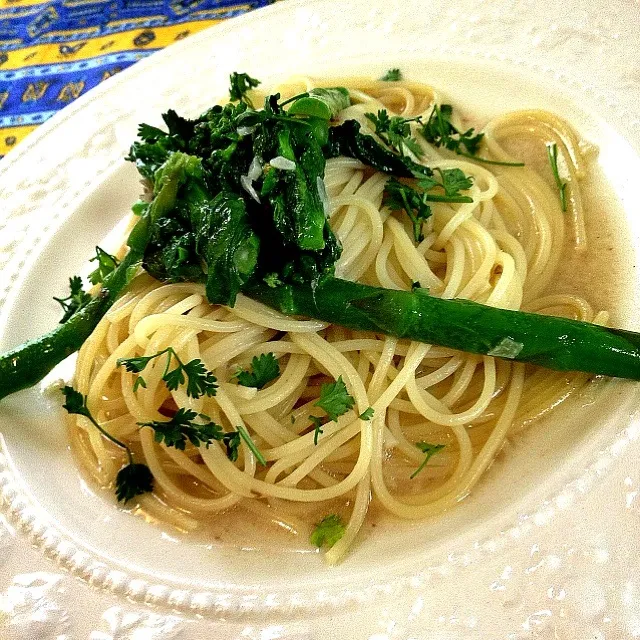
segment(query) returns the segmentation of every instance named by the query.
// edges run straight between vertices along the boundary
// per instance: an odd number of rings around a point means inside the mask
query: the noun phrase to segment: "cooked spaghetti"
[[[99,423],[115,437],[127,443],[154,475],[155,492],[138,498],[141,510],[187,531],[230,510],[245,509],[296,532],[306,532],[324,516],[338,512],[347,524],[343,535],[325,554],[329,564],[339,561],[355,541],[373,499],[381,508],[401,518],[418,519],[440,514],[470,493],[509,436],[583,386],[589,375],[544,371],[505,359],[467,354],[440,347],[288,317],[240,294],[233,308],[208,304],[203,284],[163,284],[142,272],[99,324],[80,352],[74,381]],[[432,296],[473,300],[491,306],[561,315],[604,325],[607,313],[594,314],[587,301],[574,295],[544,295],[569,236],[574,251],[586,250],[586,236],[579,185],[590,151],[565,121],[544,111],[522,111],[495,118],[484,127],[482,158],[513,163],[513,149],[540,150],[555,142],[565,162],[567,209],[564,213],[549,173],[533,160],[522,167],[483,163],[434,146],[416,136],[423,153],[419,161],[433,168],[458,168],[473,179],[470,203],[431,203],[432,215],[423,225],[424,238],[415,243],[408,217],[383,205],[383,193],[389,176],[344,156],[328,160],[324,180],[329,200],[330,223],[344,250],[335,268],[337,277],[393,289],[426,288]],[[330,81],[319,85],[309,78],[297,78],[277,88],[285,98],[316,86],[346,86],[353,103],[338,116],[371,126],[364,114],[385,109],[393,115],[426,120],[442,97],[431,87],[408,82]],[[155,441],[153,429],[138,424],[168,418],[180,407],[192,409],[230,431],[243,426],[267,463],[263,467],[243,440],[237,460],[229,459],[221,442],[180,450]],[[166,359],[153,359],[144,371],[145,386],[136,384],[136,374],[118,366],[118,359],[153,355],[171,346],[184,362],[198,358],[216,375],[219,387],[215,396],[190,397],[181,386],[171,392],[163,382]],[[85,417],[74,416],[72,436],[83,465],[100,485],[110,485],[122,464],[122,452],[101,435]],[[275,354],[281,374],[261,389],[239,385],[236,373],[262,354]],[[316,404],[323,384],[342,379],[356,404],[332,422]],[[322,418],[322,429],[314,429],[311,417]]]

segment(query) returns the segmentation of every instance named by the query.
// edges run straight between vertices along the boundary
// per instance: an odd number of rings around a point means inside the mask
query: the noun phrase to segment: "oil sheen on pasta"
[[[156,494],[142,496],[134,512],[204,542],[222,541],[247,549],[304,547],[314,524],[325,515],[339,513],[348,525],[342,539],[325,555],[330,564],[339,561],[373,517],[417,519],[440,515],[470,493],[507,440],[564,401],[578,401],[588,375],[544,371],[511,362],[285,317],[242,296],[233,310],[207,304],[201,284],[162,285],[143,274],[107,315],[80,351],[74,386],[86,395],[95,417],[143,457],[155,475]],[[620,268],[612,257],[618,242],[615,228],[593,195],[595,149],[579,139],[568,123],[543,111],[524,111],[499,116],[488,123],[477,123],[469,113],[463,122],[484,128],[485,142],[480,155],[498,160],[525,160],[525,168],[485,165],[430,146],[419,135],[426,165],[445,168],[459,167],[474,178],[473,204],[434,204],[423,242],[416,246],[407,218],[381,206],[387,176],[346,158],[328,160],[325,182],[331,201],[331,224],[343,245],[337,276],[392,288],[409,288],[416,280],[434,296],[467,298],[495,306],[563,315],[607,324]],[[269,462],[265,470],[241,456],[234,465],[217,444],[199,451],[190,446],[183,452],[155,443],[150,428],[139,429],[137,423],[161,418],[176,404],[203,412],[230,430],[244,424]],[[300,77],[274,89],[286,97],[315,86],[348,86],[354,104],[340,115],[367,123],[364,114],[384,108],[402,117],[429,116],[434,103],[447,102],[437,89],[415,83],[336,79],[319,82]],[[217,397],[192,400],[179,389],[171,396],[161,383],[164,362],[145,370],[146,387],[133,391],[133,375],[115,366],[118,358],[155,353],[171,344],[185,359],[201,358],[221,382]],[[70,435],[82,468],[99,486],[109,486],[121,465],[120,453],[81,417],[74,416]],[[316,446],[310,426],[321,384],[342,377],[356,402],[355,409],[326,427]],[[279,358],[282,376],[260,391],[236,385],[232,374],[258,354],[273,352]],[[547,143],[555,141],[567,161],[562,168],[568,179],[569,209],[563,213],[546,158]],[[420,441],[446,445],[413,480],[409,478],[425,457],[415,444]],[[371,405],[376,410],[372,421],[358,420],[358,414]]]

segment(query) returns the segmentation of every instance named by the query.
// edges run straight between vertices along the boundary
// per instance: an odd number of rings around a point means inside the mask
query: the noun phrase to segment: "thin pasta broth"
[[[153,521],[170,524],[198,541],[232,544],[245,549],[283,548],[285,538],[292,549],[304,548],[315,523],[338,515],[342,529],[325,557],[331,564],[340,560],[374,516],[419,520],[449,511],[474,488],[508,439],[581,391],[589,379],[588,374],[541,371],[510,359],[475,355],[373,333],[354,331],[313,320],[289,318],[240,294],[233,308],[208,304],[202,283],[162,284],[144,273],[106,315],[79,354],[75,385],[91,405],[97,420],[145,461],[154,477],[155,493],[141,496],[135,511]],[[460,154],[428,141],[419,130],[444,102],[436,89],[417,83],[339,80],[319,84],[349,88],[351,104],[339,113],[336,121],[356,120],[364,130],[376,133],[381,112],[404,119],[406,151],[441,180],[464,178],[464,197],[430,200],[429,214],[417,222],[389,201],[389,175],[341,155],[327,160],[323,184],[331,227],[342,247],[335,274],[344,279],[394,289],[419,289],[441,298],[464,298],[492,306],[566,316],[605,325],[619,268],[610,257],[616,238],[605,211],[598,211],[589,187],[595,150],[584,144],[566,121],[544,111],[523,111],[497,117],[486,124],[478,153]],[[71,426],[71,437],[83,467],[100,486],[112,484],[122,461],[117,451],[81,416]],[[169,447],[147,425],[173,417],[180,408],[205,416],[228,434],[230,439],[201,446]],[[217,394],[193,398],[180,387],[169,389],[165,383],[168,348],[184,362],[199,359],[217,378]],[[262,385],[239,385],[238,371],[248,371],[264,353],[278,361],[277,374]],[[566,192],[565,212],[546,160],[548,143],[559,149]],[[343,384],[351,402],[334,415],[321,400]],[[276,88],[285,98],[317,86],[312,79],[299,78]],[[118,365],[122,359],[154,356],[144,367],[144,384],[137,383],[137,372]],[[451,121],[454,131],[466,128],[454,108]],[[283,171],[291,170],[285,159],[273,159]],[[231,447],[234,430],[244,438]]]

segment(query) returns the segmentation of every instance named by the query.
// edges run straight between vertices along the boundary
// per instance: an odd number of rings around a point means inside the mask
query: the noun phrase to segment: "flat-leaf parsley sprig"
[[[92,299],[91,295],[83,289],[83,284],[80,276],[72,276],[69,280],[69,295],[63,298],[53,297],[54,300],[60,304],[64,313],[58,324],[64,324],[78,311],[87,305]]]
[[[453,107],[449,104],[435,104],[429,118],[422,128],[421,133],[427,142],[437,147],[443,146],[457,154],[486,164],[506,166],[524,166],[523,162],[506,162],[487,159],[476,155],[485,133],[476,133],[473,127],[463,132],[459,131],[451,122]]]
[[[253,357],[251,364],[251,370],[246,370],[240,369],[232,376],[237,378],[239,384],[246,387],[254,387],[261,390],[267,383],[277,378],[280,374],[280,370],[278,361],[274,353],[264,353],[259,356]]]
[[[372,122],[375,128],[375,132],[388,146],[397,151],[400,155],[404,155],[404,148],[408,149],[417,157],[421,157],[423,152],[418,142],[411,134],[410,122],[421,122],[420,117],[410,118],[404,118],[400,116],[389,116],[387,110],[383,109],[377,112],[377,115],[372,113],[365,113],[365,117]]]
[[[429,461],[431,457],[443,449],[447,445],[439,444],[432,444],[422,441],[416,442],[416,447],[425,454],[425,458],[416,470],[411,474],[410,479],[413,479],[422,471]]]
[[[132,451],[127,445],[113,436],[100,425],[92,415],[87,405],[87,397],[76,390],[72,386],[66,385],[62,390],[65,397],[65,402],[63,406],[69,414],[81,415],[88,419],[107,439],[126,452],[128,463],[121,468],[116,477],[115,491],[118,500],[126,504],[130,500],[136,496],[153,491],[153,476],[148,466],[141,463],[135,463]]]
[[[314,404],[325,411],[330,421],[337,421],[337,419],[355,406],[355,399],[348,392],[341,375],[335,382],[330,383],[326,383],[321,386],[320,397]],[[317,445],[319,435],[323,433],[322,428],[322,418],[315,416],[308,416],[314,427],[314,444]]]
[[[243,426],[238,426],[236,431],[224,432],[223,427],[210,420],[208,415],[185,408],[179,408],[172,418],[162,421],[158,420],[143,422],[138,422],[138,426],[151,428],[154,432],[155,441],[169,447],[173,447],[179,450],[185,450],[188,441],[196,447],[204,446],[207,450],[214,441],[222,442],[226,449],[227,457],[234,463],[238,458],[238,451],[241,440],[243,439],[261,465],[266,466],[267,462],[263,455],[247,431]]]
[[[117,366],[124,366],[127,371],[138,374],[134,386],[134,392],[140,386],[146,388],[146,382],[140,374],[152,360],[167,354],[167,361],[162,378],[170,392],[176,390],[185,383],[185,377],[187,384],[186,391],[187,395],[195,399],[205,395],[209,397],[215,396],[218,387],[216,378],[213,373],[207,370],[201,359],[194,359],[186,363],[182,361],[171,345],[151,356],[138,356],[130,358],[121,358],[117,360]],[[170,369],[173,358],[177,363],[175,369]]]
[[[433,175],[428,175],[424,173],[414,172],[418,187],[422,188],[422,193],[395,178],[391,178],[386,182],[383,204],[393,211],[405,211],[412,222],[414,238],[416,242],[421,242],[424,238],[422,231],[422,225],[432,214],[431,209],[428,202],[467,203],[474,202],[470,196],[462,195],[461,191],[469,189],[472,185],[473,180],[458,168],[448,169],[435,168]],[[444,193],[430,193],[430,191],[440,187]],[[436,171],[441,176],[439,181],[436,176]]]
[[[248,106],[253,107],[252,101],[247,96],[247,92],[256,87],[260,84],[260,81],[252,77],[245,73],[241,73],[233,72],[230,77],[229,97],[231,101],[240,101],[245,102]]]
[[[137,423],[141,427],[151,427],[155,433],[154,438],[156,442],[163,443],[169,447],[174,447],[179,450],[184,450],[188,440],[196,447],[203,445],[207,448],[215,441],[223,441],[224,433],[223,428],[210,420],[208,416],[186,408],[179,408],[173,417],[166,421],[150,421]],[[198,417],[205,422],[195,422]]]

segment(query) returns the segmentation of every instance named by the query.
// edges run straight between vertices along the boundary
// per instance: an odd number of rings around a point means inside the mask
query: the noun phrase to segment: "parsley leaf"
[[[470,189],[473,183],[473,179],[469,176],[465,175],[463,171],[458,168],[448,169],[443,170],[438,168],[437,170],[440,174],[442,178],[442,185],[446,196],[453,197],[458,196],[460,191]]]
[[[245,73],[241,73],[233,72],[230,76],[230,82],[229,95],[231,101],[242,101],[252,107],[253,105],[249,98],[246,95],[249,90],[256,87],[260,84],[260,81],[252,77]]]
[[[240,443],[240,434],[238,431],[235,431],[224,434],[222,440],[226,448],[227,457],[233,462],[237,461],[238,457],[238,451]]]
[[[91,420],[92,418],[86,404],[86,396],[82,394],[71,386],[67,385],[62,390],[65,397],[65,403],[63,403],[63,407],[68,413],[72,414],[83,415]]]
[[[468,196],[461,196],[459,191],[468,190],[473,185],[473,178],[465,174],[460,168],[444,169],[436,167],[433,175],[429,176],[416,172],[414,174],[418,181],[417,184],[427,192],[439,186],[444,190],[444,195],[429,194],[425,197],[427,201],[445,202],[468,203],[474,202],[472,198]],[[437,180],[435,172],[440,174],[440,181]]]
[[[560,200],[562,211],[566,213],[567,207],[566,192],[567,182],[562,181],[559,174],[558,163],[558,147],[556,143],[547,143],[547,152],[552,171],[556,185],[559,191]]]
[[[251,371],[240,370],[233,375],[237,378],[239,384],[246,387],[254,387],[261,390],[266,384],[281,375],[278,360],[273,353],[264,353],[257,357],[253,357],[251,365]]]
[[[466,131],[461,133],[451,122],[453,108],[448,104],[436,105],[433,108],[432,112],[427,122],[422,129],[422,134],[426,140],[437,147],[444,146],[448,149],[462,155],[465,149],[468,154],[474,156],[477,152],[484,135],[483,133],[474,135],[475,130],[471,128]]]
[[[393,211],[400,211],[404,210],[412,221],[414,238],[416,242],[421,242],[424,238],[422,231],[422,225],[431,215],[431,209],[427,202],[427,198],[426,193],[420,194],[413,188],[392,177],[385,185],[385,191],[383,200],[383,204]]]
[[[402,80],[403,78],[402,74],[399,68],[392,68],[387,71],[380,79],[381,81],[390,82],[394,82]]]
[[[187,384],[186,392],[188,396],[196,399],[204,395],[215,396],[218,387],[216,378],[213,373],[208,370],[200,359],[194,359],[184,364],[171,346],[167,348],[151,356],[141,356],[129,358],[121,358],[117,360],[117,366],[124,366],[127,371],[138,374],[144,370],[150,361],[163,355],[168,354],[166,367],[162,378],[169,390],[174,391],[185,383],[185,375]],[[134,392],[140,386],[146,388],[146,383],[142,377],[138,376],[134,384]],[[176,368],[170,370],[171,362],[174,357],[177,362]]]
[[[271,288],[276,288],[279,286],[283,285],[283,283],[278,276],[277,272],[271,272],[266,275],[263,279],[266,284]]]
[[[222,441],[226,448],[227,457],[233,462],[237,461],[241,440],[244,440],[247,445],[254,455],[261,466],[267,466],[267,462],[255,443],[247,431],[244,426],[238,426],[236,431],[229,432],[223,435]]]
[[[329,549],[336,544],[344,535],[346,527],[341,518],[336,513],[325,517],[317,524],[310,537],[310,543],[319,548],[325,546]]]
[[[348,411],[354,406],[355,402],[354,398],[347,392],[346,386],[341,375],[334,383],[326,383],[321,386],[320,397],[314,404],[324,410],[332,421],[336,421],[339,417]]]
[[[368,407],[363,413],[359,415],[359,419],[363,420],[368,421],[372,419],[374,415],[374,411],[373,407]]]
[[[221,426],[211,421],[201,423],[195,422],[196,418],[203,416],[190,409],[179,408],[174,416],[169,421],[154,421],[138,423],[142,427],[151,427],[155,433],[154,438],[156,442],[163,443],[169,447],[174,447],[179,450],[184,450],[188,439],[196,448],[203,444],[207,449],[215,441],[223,440],[224,433]]]
[[[96,245],[96,255],[90,261],[97,261],[98,267],[88,275],[89,280],[93,285],[104,282],[104,278],[118,267],[119,262],[115,257]]]
[[[115,490],[118,501],[127,502],[136,496],[153,490],[153,475],[146,464],[134,463],[133,454],[128,446],[111,435],[95,420],[87,406],[87,397],[67,384],[62,390],[65,397],[65,402],[62,406],[70,413],[84,416],[107,438],[119,447],[125,450],[128,458],[128,464],[122,467],[116,477],[116,483]]]
[[[422,441],[416,442],[416,446],[421,451],[426,454],[424,461],[420,465],[415,471],[411,474],[410,479],[414,479],[422,470],[426,465],[431,457],[437,453],[446,446],[442,444],[432,444]]]
[[[370,113],[365,113],[365,117],[373,123],[375,127],[375,133],[389,146],[397,151],[400,155],[404,155],[404,148],[409,149],[416,157],[421,157],[423,152],[416,139],[411,136],[410,122],[418,120],[418,118],[408,119],[398,116],[389,117],[388,112],[384,109],[378,111],[377,115]]]
[[[115,491],[117,500],[125,504],[130,500],[139,495],[152,491],[154,479],[149,467],[145,464],[137,463],[131,463],[122,467],[116,476]]]
[[[471,128],[464,132],[460,132],[451,122],[452,106],[448,104],[434,105],[431,115],[421,131],[422,136],[430,143],[438,147],[443,146],[459,155],[473,159],[478,162],[495,165],[508,166],[524,166],[523,162],[505,162],[487,159],[476,155],[484,135],[483,133],[475,134],[475,129]]]
[[[70,292],[68,296],[64,298],[52,298],[62,306],[64,313],[59,323],[64,324],[78,311],[88,304],[92,299],[91,295],[83,290],[82,279],[78,276],[69,277],[69,288]]]

